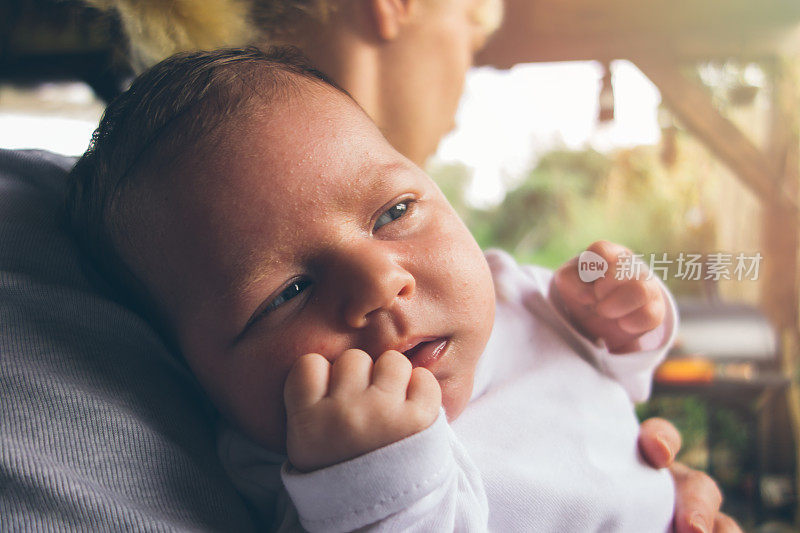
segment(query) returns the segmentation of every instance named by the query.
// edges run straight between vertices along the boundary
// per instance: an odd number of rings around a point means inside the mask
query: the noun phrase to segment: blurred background
[[[503,247],[522,261],[556,267],[597,239],[620,242],[640,254],[677,297],[682,316],[679,342],[657,374],[653,399],[638,409],[643,417],[662,415],[677,424],[685,440],[680,460],[714,475],[726,496],[725,509],[749,531],[798,531],[798,443],[800,439],[800,377],[798,185],[800,181],[800,3],[795,0],[685,0],[670,2],[535,0],[507,15],[502,40],[492,40],[469,76],[454,129],[427,166],[484,248]],[[120,26],[114,18],[69,0],[4,0],[0,5],[0,148],[40,148],[77,156],[85,149],[107,101],[122,90],[133,76]],[[510,41],[518,57],[508,54]]]

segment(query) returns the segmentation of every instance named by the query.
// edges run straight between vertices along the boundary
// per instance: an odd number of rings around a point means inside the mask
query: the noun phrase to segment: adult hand
[[[676,533],[742,533],[741,529],[733,519],[721,512],[722,494],[714,480],[706,474],[674,461],[681,444],[680,434],[671,423],[663,419],[652,418],[642,422],[639,438],[639,447],[646,461],[655,468],[669,468],[675,483],[676,498],[673,528]]]

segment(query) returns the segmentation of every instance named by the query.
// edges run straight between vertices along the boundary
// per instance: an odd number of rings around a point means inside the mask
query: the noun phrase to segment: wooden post
[[[800,494],[800,387],[797,382],[800,369],[800,309],[800,272],[798,256],[800,249],[800,217],[782,205],[773,204],[765,206],[762,219],[762,230],[765,261],[763,273],[764,281],[761,306],[782,332],[782,370],[792,382],[785,397],[788,420],[772,420],[774,430],[782,429],[787,441],[793,441],[795,449],[794,457],[796,482],[795,494]],[[774,163],[777,172],[775,178],[779,188],[797,200],[800,187],[800,57],[777,58],[772,67],[771,77],[773,85],[771,126],[768,156]],[[796,525],[800,525],[800,500],[798,500],[795,521]]]

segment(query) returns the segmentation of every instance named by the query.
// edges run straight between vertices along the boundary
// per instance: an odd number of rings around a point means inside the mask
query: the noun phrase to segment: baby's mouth
[[[445,338],[434,338],[430,339],[423,339],[419,341],[409,349],[403,351],[404,355],[412,362],[413,367],[423,367],[428,368],[441,358],[449,344],[449,339]]]

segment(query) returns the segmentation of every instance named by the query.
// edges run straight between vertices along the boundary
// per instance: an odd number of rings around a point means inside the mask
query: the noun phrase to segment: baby
[[[618,280],[609,275],[590,284],[580,281],[574,260],[556,273],[518,265],[502,251],[484,254],[431,179],[394,150],[354,101],[291,52],[246,49],[186,54],[166,60],[143,75],[108,108],[89,149],[73,170],[68,211],[79,239],[126,302],[145,314],[181,354],[230,427],[221,432],[220,453],[230,475],[273,529],[341,531],[363,528],[427,531],[665,531],[673,513],[673,491],[669,474],[646,467],[637,456],[637,424],[631,403],[648,395],[650,374],[673,336],[675,311],[655,279]],[[590,248],[608,261],[611,274],[622,248],[599,242]]]

